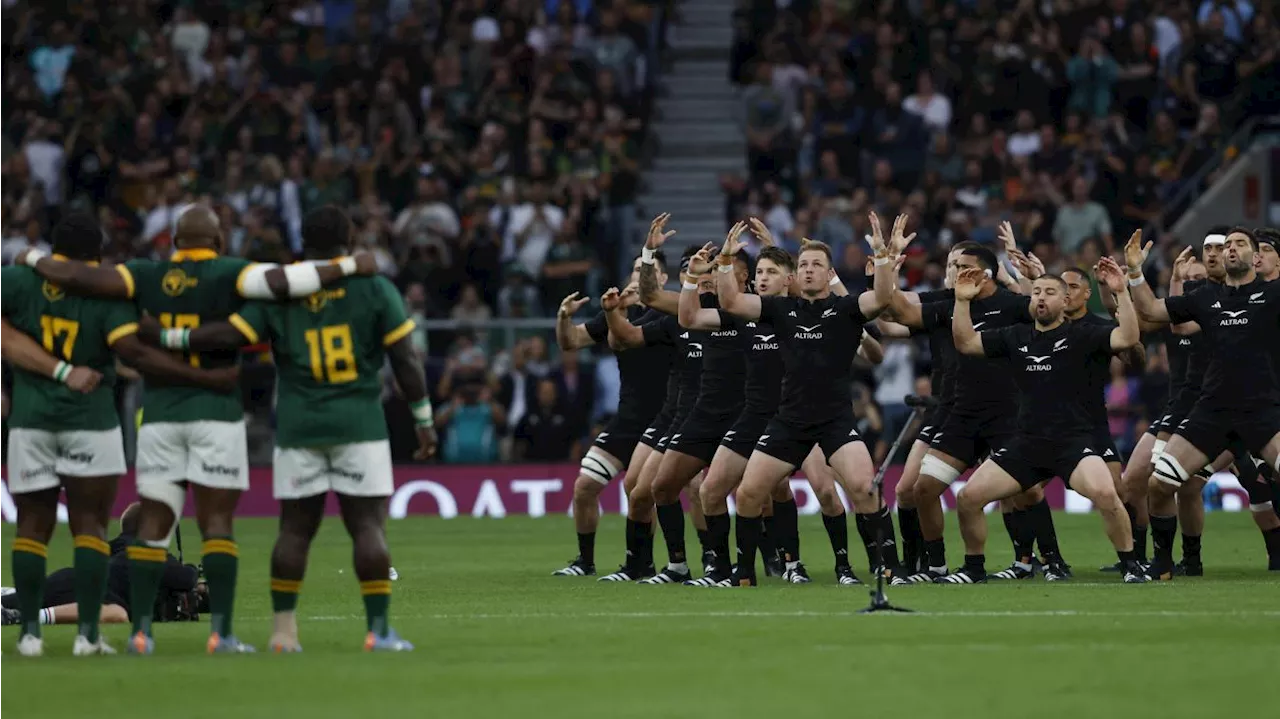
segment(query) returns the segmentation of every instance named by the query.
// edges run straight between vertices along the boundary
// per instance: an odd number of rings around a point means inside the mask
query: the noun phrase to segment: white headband
[[[1225,244],[1226,240],[1226,235],[1222,234],[1210,234],[1205,237],[1202,244],[1209,245],[1215,244],[1220,245]]]

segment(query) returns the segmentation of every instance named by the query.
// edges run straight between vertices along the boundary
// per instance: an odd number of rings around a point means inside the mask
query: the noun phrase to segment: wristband
[[[27,251],[23,257],[23,263],[27,266],[34,268],[39,260],[48,256],[49,253],[41,249],[36,248]]]
[[[335,262],[340,268],[344,276],[349,276],[355,274],[357,270],[357,265],[356,261],[353,257],[347,256],[339,259]]]
[[[894,261],[887,257],[877,257],[873,259],[873,266],[877,267],[884,266],[892,261]]]
[[[698,285],[695,283],[686,281],[682,283],[682,290],[687,291],[695,291],[698,289]]]
[[[411,406],[411,411],[418,426],[433,427],[433,409],[429,398],[424,398]]]
[[[1140,273],[1136,278],[1132,276],[1128,276],[1128,283],[1130,287],[1135,287],[1140,285],[1146,282],[1146,279],[1144,275]]]
[[[166,348],[184,350],[189,348],[191,329],[163,329],[160,333],[160,345]]]
[[[59,361],[52,374],[52,378],[57,382],[65,384],[69,375],[73,368],[73,365],[65,361]]]
[[[642,254],[641,259],[644,264],[654,265],[656,263],[655,256],[655,251],[645,246],[642,250]]]
[[[840,284],[841,280],[838,275],[832,278],[829,282],[829,286],[833,287]]]
[[[728,273],[732,272],[733,268],[732,264],[725,264],[721,263],[723,264],[719,264],[717,268],[719,272],[724,273]]]

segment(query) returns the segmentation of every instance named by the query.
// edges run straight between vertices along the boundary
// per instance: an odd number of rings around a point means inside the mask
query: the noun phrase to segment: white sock
[[[795,561],[789,561],[785,562],[785,568],[788,570],[792,570],[796,569],[799,565],[799,560]]]
[[[40,610],[39,620],[39,624],[44,625],[52,625],[56,623],[56,619],[53,608],[44,608]]]
[[[669,562],[667,568],[672,571],[683,572],[687,573],[689,570],[686,562],[673,563]]]

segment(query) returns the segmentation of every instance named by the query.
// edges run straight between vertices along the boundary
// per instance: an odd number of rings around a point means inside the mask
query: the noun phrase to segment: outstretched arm
[[[721,309],[734,315],[749,320],[759,319],[761,312],[761,301],[758,295],[743,293],[739,287],[736,279],[733,274],[733,257],[742,247],[735,236],[729,236],[726,240],[721,252],[717,259],[716,276],[716,287],[718,299]]]
[[[1124,249],[1131,295],[1138,317],[1153,323],[1166,324],[1171,321],[1164,300],[1156,298],[1145,278],[1142,267],[1153,243],[1149,242],[1144,246],[1141,245],[1141,229],[1133,233]]]
[[[609,333],[608,342],[611,349],[618,350],[623,350],[641,347],[645,344],[643,331],[628,321],[621,305],[618,288],[610,288],[602,298],[601,303],[604,310]]]
[[[557,315],[556,328],[556,337],[558,346],[564,351],[573,351],[595,344],[584,324],[574,324],[571,317],[584,305],[588,302],[588,298],[580,297],[577,291],[562,299]]]
[[[859,348],[857,354],[865,359],[874,365],[878,365],[882,363],[884,359],[884,354],[882,345],[868,332],[864,330],[861,339]]]
[[[962,270],[957,278],[955,288],[956,292],[952,323],[953,340],[957,350],[963,354],[975,356],[985,356],[981,334],[973,326],[970,303],[977,295],[985,275],[984,271],[977,268],[967,268]]]
[[[1100,281],[1105,284],[1106,289],[1115,295],[1117,304],[1117,318],[1118,326],[1111,331],[1110,344],[1112,352],[1126,350],[1138,344],[1141,336],[1137,315],[1129,292],[1125,290],[1125,280],[1123,272],[1111,258],[1103,257],[1095,268],[1095,273]]]
[[[434,427],[433,409],[427,391],[424,369],[413,344],[411,335],[406,335],[385,349],[399,388],[409,405],[415,420],[415,427],[419,442],[419,447],[414,454],[415,459],[423,460],[435,455],[438,440]]]
[[[698,289],[698,279],[714,269],[708,258],[714,246],[709,243],[692,257],[689,268],[689,277],[682,282],[682,290],[679,295],[678,321],[681,327],[699,330],[717,330],[721,328],[719,310],[701,307]]]
[[[126,299],[133,297],[134,285],[132,275],[124,265],[106,266],[93,265],[75,260],[57,259],[38,250],[28,250],[17,258],[16,264],[28,264],[43,278],[73,293],[105,298]]]
[[[225,368],[204,370],[196,368],[180,357],[142,342],[134,332],[117,339],[111,346],[114,352],[124,361],[148,377],[158,377],[183,384],[201,387],[224,393],[229,393],[238,389],[239,367],[233,366]]]
[[[654,219],[651,224],[642,255],[642,260],[639,277],[639,289],[640,299],[645,305],[674,316],[678,313],[679,293],[663,290],[658,280],[656,262],[652,256],[676,231],[665,231],[665,226],[670,217],[669,213],[663,213]]]

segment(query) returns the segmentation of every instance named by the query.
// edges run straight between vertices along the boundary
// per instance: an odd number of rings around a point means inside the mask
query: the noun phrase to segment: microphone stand
[[[877,496],[877,506],[884,505],[883,492],[883,484],[888,467],[907,435],[918,432],[918,424],[924,411],[936,405],[938,401],[931,397],[907,396],[904,403],[913,408],[913,413],[896,438],[890,449],[886,459],[878,471],[874,479],[874,484]],[[884,590],[885,563],[884,550],[885,538],[882,526],[877,528],[877,535],[876,539],[878,564],[874,588],[870,592],[870,603],[868,607],[857,611],[860,615],[881,612],[913,613],[913,610],[891,604],[886,597]]]

